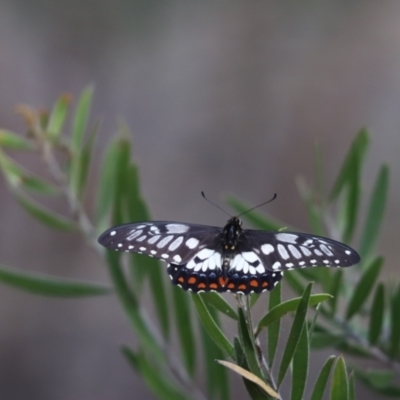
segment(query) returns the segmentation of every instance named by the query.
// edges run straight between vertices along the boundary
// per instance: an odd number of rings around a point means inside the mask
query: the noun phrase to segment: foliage
[[[109,268],[112,288],[91,283],[51,278],[0,266],[0,281],[35,294],[68,297],[116,294],[139,341],[138,347],[123,346],[122,353],[159,399],[230,399],[228,369],[241,376],[251,399],[282,399],[281,386],[290,387],[290,400],[302,400],[310,387],[310,400],[320,400],[328,390],[332,399],[355,399],[354,376],[373,390],[394,397],[400,397],[400,387],[394,383],[400,374],[400,319],[396,317],[400,304],[400,286],[383,282],[379,276],[385,260],[375,255],[375,248],[384,212],[388,190],[389,168],[384,164],[378,173],[364,220],[364,230],[359,230],[362,264],[349,270],[307,269],[286,273],[284,281],[299,297],[282,301],[282,282],[268,295],[234,295],[237,311],[218,293],[190,294],[170,285],[165,273],[156,260],[146,257],[107,252],[97,244],[97,237],[106,227],[130,221],[151,219],[141,194],[138,170],[131,158],[130,141],[125,128],[108,146],[98,184],[94,217],[90,219],[83,204],[98,129],[88,127],[93,90],[90,86],[83,91],[73,115],[71,133],[66,133],[66,122],[70,112],[71,95],[61,95],[50,113],[39,113],[27,107],[20,107],[19,111],[26,121],[28,137],[0,128],[0,167],[7,183],[16,200],[33,218],[53,229],[73,231],[82,236],[103,256]],[[297,181],[314,232],[351,243],[360,224],[361,179],[370,137],[365,130],[360,130],[352,145],[329,195],[324,192],[321,182],[322,157],[318,155],[316,188],[312,189],[302,180]],[[353,373],[349,374],[343,356],[328,357],[313,385],[308,374],[310,350],[327,348],[363,358],[352,358]],[[45,160],[52,178],[50,182],[27,171],[6,153],[10,150],[34,152]],[[64,196],[68,201],[69,209],[61,216],[44,206],[35,198],[39,196]],[[279,229],[286,225],[254,210],[245,217],[259,229]],[[151,320],[141,296],[145,282],[149,283],[156,312],[157,323]],[[207,393],[195,382],[201,353],[204,359]],[[265,315],[256,323],[252,316],[252,307],[257,301],[265,303],[269,299],[269,305],[264,305]],[[232,338],[222,327],[220,318],[229,318],[237,323],[237,334]],[[239,214],[251,206],[230,195],[226,200]],[[282,336],[281,321],[287,313],[293,315],[289,334]],[[181,357],[170,350],[172,332],[178,333]],[[378,361],[380,368],[363,370],[365,359]],[[325,293],[312,293],[313,285],[310,280]],[[291,382],[287,376],[290,370]]]

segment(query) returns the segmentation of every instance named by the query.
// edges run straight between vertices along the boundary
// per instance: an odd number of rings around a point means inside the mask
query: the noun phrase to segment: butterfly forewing
[[[300,233],[285,232],[279,233],[254,230],[245,230],[243,236],[241,243],[241,252],[253,251],[265,268],[271,271],[282,271],[301,268],[322,266],[329,267],[347,267],[355,264],[360,261],[360,257],[352,248],[334,240],[312,235]]]
[[[218,245],[222,229],[218,228],[201,225],[170,222],[159,222],[155,221],[122,225],[109,229],[100,236],[99,243],[108,248],[113,250],[144,254],[169,262],[180,265],[186,263],[195,257],[197,253],[212,243],[215,247],[214,241]]]

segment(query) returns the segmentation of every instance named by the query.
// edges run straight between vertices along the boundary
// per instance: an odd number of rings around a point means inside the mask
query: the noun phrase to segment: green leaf
[[[111,208],[114,202],[116,190],[116,183],[115,178],[118,165],[120,148],[120,138],[115,138],[110,144],[107,149],[106,155],[103,164],[103,168],[100,177],[98,192],[96,198],[97,201],[96,206],[96,226],[98,231],[101,232],[105,230],[107,226],[105,219]]]
[[[235,320],[239,319],[238,315],[236,312],[230,305],[219,293],[213,292],[205,292],[200,294],[203,300],[208,306],[212,306],[213,307],[227,316]]]
[[[191,314],[191,304],[188,293],[183,291],[178,286],[173,286],[172,290],[173,296],[176,322],[180,345],[182,350],[182,356],[186,369],[191,376],[194,377],[196,364],[196,350],[195,339],[193,331]]]
[[[368,339],[371,345],[375,345],[377,342],[381,333],[382,329],[385,310],[385,301],[384,286],[381,282],[376,288],[374,297],[371,308],[370,319],[369,324]]]
[[[35,201],[27,196],[20,193],[14,193],[15,197],[17,201],[28,213],[39,221],[43,224],[48,226],[51,228],[60,230],[65,231],[71,231],[76,230],[76,226],[75,222],[67,219],[59,215],[39,204]]]
[[[323,237],[326,233],[324,227],[323,218],[323,214],[321,208],[316,205],[313,200],[313,195],[304,178],[300,177],[296,179],[296,182],[298,191],[302,199],[306,206],[309,221],[311,226],[312,232]]]
[[[331,315],[336,315],[337,304],[338,302],[340,290],[342,286],[343,274],[343,269],[339,269],[335,271],[330,271],[331,281],[329,285],[329,293],[333,296],[329,300]]]
[[[345,196],[343,199],[343,207],[341,213],[343,217],[344,227],[343,239],[345,242],[349,242],[353,235],[357,220],[359,206],[359,202],[361,190],[360,177],[365,154],[368,146],[369,139],[368,134],[365,130],[361,130],[353,142],[349,152],[332,190],[330,198],[332,200],[336,199],[343,189],[347,189],[345,192]]]
[[[192,298],[201,321],[206,330],[215,343],[219,346],[221,350],[229,356],[233,358],[234,356],[234,350],[233,346],[226,337],[212,317],[204,302],[200,296],[193,294]]]
[[[393,382],[396,376],[395,372],[391,370],[380,370],[372,369],[362,370],[357,368],[354,372],[358,379],[362,382],[368,387],[386,396],[391,397],[400,397],[400,387],[393,384]]]
[[[339,356],[336,362],[331,383],[331,387],[330,400],[348,400],[348,392],[349,392],[346,368],[345,362],[342,356]]]
[[[26,170],[20,165],[5,155],[4,153],[0,152],[0,165],[7,180],[11,187],[15,190],[19,190],[22,188],[37,193],[44,195],[53,195],[58,194],[59,190],[53,185],[40,178],[33,175]]]
[[[256,211],[252,211],[244,216],[248,222],[254,226],[259,229],[266,230],[277,231],[285,225],[275,220],[270,217],[260,213]],[[235,211],[237,214],[241,214],[251,209],[253,206],[250,205],[235,197],[231,196],[227,196],[226,201]]]
[[[351,372],[350,376],[349,377],[349,393],[348,400],[356,400],[355,383],[354,372]]]
[[[303,295],[299,303],[287,341],[284,351],[279,369],[277,384],[279,388],[285,376],[299,341],[302,328],[305,321],[308,306],[312,287],[312,283],[310,283],[305,290]]]
[[[288,313],[296,311],[303,299],[299,297],[283,302],[269,310],[267,314],[260,320],[256,329],[256,335],[258,335],[261,330],[269,325],[275,321],[281,318]],[[331,298],[331,295],[322,293],[323,294],[315,294],[310,296],[309,301],[309,305],[312,306],[316,305]]]
[[[128,318],[142,345],[150,352],[160,360],[165,360],[165,349],[162,349],[157,339],[148,325],[147,320],[142,316],[138,299],[132,290],[130,290],[120,264],[120,253],[112,251],[106,252],[106,257],[108,262],[109,272],[120,301],[123,306]]]
[[[243,381],[248,392],[252,400],[267,400],[271,398],[257,385],[253,381],[249,380],[242,376]],[[240,343],[239,339],[236,336],[234,339],[234,346],[236,358],[238,365],[246,370],[249,370],[249,367],[247,363],[246,357]]]
[[[327,332],[314,332],[312,336],[311,343],[312,350],[313,349],[319,349],[330,348],[335,347],[344,342],[346,339],[342,334]]]
[[[389,185],[389,167],[386,165],[382,165],[380,169],[371,197],[365,226],[361,240],[360,249],[360,254],[365,258],[372,252],[375,246],[379,231],[381,225],[387,198]]]
[[[65,94],[60,96],[54,106],[49,119],[47,127],[48,136],[53,140],[57,139],[60,136],[68,111],[71,100],[71,94]]]
[[[348,305],[345,318],[348,320],[352,318],[363,306],[374,286],[378,278],[381,269],[383,265],[383,257],[378,257],[373,261],[363,274],[359,282],[354,289]]]
[[[262,372],[257,358],[256,351],[254,344],[254,339],[253,334],[248,331],[252,328],[247,326],[246,320],[242,308],[239,308],[239,318],[238,327],[239,335],[241,346],[244,352],[247,362],[250,371],[261,379],[265,379]]]
[[[293,358],[292,386],[291,391],[291,400],[302,400],[306,384],[308,374],[309,352],[309,343],[308,330],[307,323],[304,323],[299,340],[298,344],[294,353]]]
[[[280,320],[279,318],[274,322],[270,323],[268,326],[268,335],[267,339],[268,357],[268,363],[271,369],[273,364],[278,344],[280,333]],[[268,308],[269,312],[279,305],[281,302],[281,298],[282,284],[283,283],[279,282],[269,296],[269,303]]]
[[[143,353],[136,353],[127,346],[123,346],[122,351],[129,362],[141,375],[144,379],[147,385],[158,398],[168,400],[188,400],[189,398],[184,395],[181,391],[177,390],[178,384],[171,379],[168,375],[166,376],[164,368],[163,373],[159,373],[160,368],[161,367],[149,361]],[[155,373],[155,371],[159,372]]]
[[[34,148],[33,144],[27,139],[13,132],[4,129],[0,129],[0,147],[15,150],[33,150]]]
[[[219,394],[221,400],[230,400],[229,391],[229,387],[228,372],[225,368],[218,364],[215,360],[224,357],[224,352],[216,345],[207,332],[201,323],[200,327],[203,345],[202,349],[204,356],[206,370],[206,374],[208,393],[208,398],[217,398]],[[218,316],[215,309],[209,307],[209,311],[218,326],[219,324]]]
[[[325,363],[320,372],[317,379],[313,389],[313,391],[311,395],[310,400],[322,400],[328,380],[335,358],[334,356],[330,356]]]
[[[390,326],[389,349],[389,353],[392,358],[396,358],[399,352],[400,332],[400,319],[398,315],[400,307],[400,285],[399,285],[393,295],[391,300],[390,319]]]
[[[109,294],[112,292],[112,288],[99,284],[79,281],[75,281],[63,278],[57,278],[42,274],[29,272],[8,268],[4,266],[0,266],[0,282],[34,294],[59,297],[85,297]]]
[[[93,92],[93,86],[87,86],[83,91],[78,102],[75,113],[73,122],[71,144],[72,153],[75,154],[79,152],[82,147],[84,136],[89,115]]]
[[[81,150],[72,156],[69,174],[71,191],[75,194],[76,198],[81,200],[83,197],[89,172],[90,163],[91,161],[92,152],[96,139],[98,130],[97,126],[91,133],[89,138]]]
[[[330,195],[331,200],[336,199],[339,195],[342,190],[348,183],[354,173],[354,169],[355,165],[361,165],[365,156],[369,143],[369,135],[366,129],[361,129],[354,140],[343,164],[340,172],[333,187],[332,191]]]

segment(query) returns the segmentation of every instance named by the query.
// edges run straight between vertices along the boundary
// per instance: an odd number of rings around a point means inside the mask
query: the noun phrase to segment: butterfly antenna
[[[239,217],[253,210],[269,203],[275,200],[277,196],[276,192],[273,197],[269,200],[256,206],[251,208],[252,209],[247,210],[237,216]]]
[[[202,191],[201,193],[204,199],[215,206],[216,207],[220,210],[227,214],[231,217],[232,217],[232,215],[228,213],[228,212],[212,201],[210,200],[206,197],[204,192]]]

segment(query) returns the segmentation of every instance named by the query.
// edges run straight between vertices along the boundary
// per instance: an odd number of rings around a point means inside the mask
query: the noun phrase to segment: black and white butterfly
[[[359,263],[360,257],[356,251],[342,243],[322,237],[301,233],[277,232],[242,229],[239,217],[232,217],[223,228],[176,222],[143,222],[120,225],[109,229],[100,236],[99,243],[109,249],[144,254],[168,262],[168,273],[173,283],[185,290],[190,290],[194,292],[209,291],[241,293],[258,293],[272,289],[281,279],[284,271],[293,269],[322,266],[329,267],[346,267]]]

